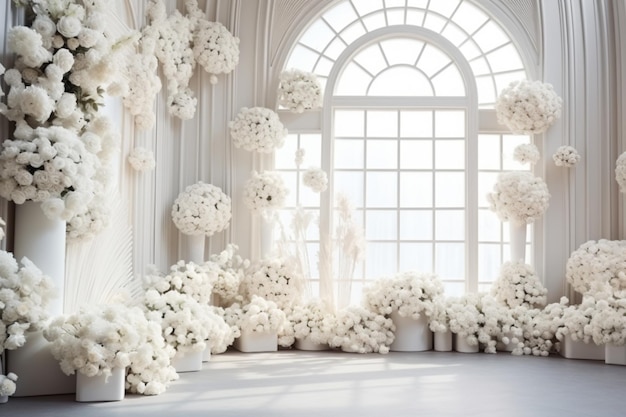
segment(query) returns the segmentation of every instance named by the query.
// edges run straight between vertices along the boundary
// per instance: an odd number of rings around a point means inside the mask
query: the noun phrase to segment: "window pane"
[[[389,173],[385,172],[366,172],[366,206],[374,208],[397,207],[397,174],[394,172]]]
[[[487,209],[482,209],[478,211],[478,240],[481,242],[501,242],[501,227],[502,223],[494,212]]]
[[[369,32],[373,31],[386,26],[386,24],[384,12],[377,12],[377,13],[369,15],[363,18],[363,22]]]
[[[478,136],[478,170],[497,170],[501,169],[500,161],[501,157],[500,142],[500,135],[491,135],[483,134]]]
[[[337,32],[338,32],[348,24],[352,22],[358,18],[354,10],[348,2],[341,2],[334,7],[328,10],[323,16],[324,20]]]
[[[348,140],[336,139],[334,143],[334,161],[336,169],[343,169],[364,168],[364,140]]]
[[[433,245],[430,243],[402,243],[400,246],[400,255],[399,270],[402,271],[411,271],[410,270],[422,272],[433,272]]]
[[[367,111],[367,137],[398,137],[398,115],[397,111]]]
[[[478,172],[478,207],[488,208],[489,204],[486,197],[487,194],[493,192],[493,187],[496,182],[498,177],[498,173],[486,172]]]
[[[429,79],[424,76],[424,74],[413,68],[403,67],[393,67],[386,70],[376,77],[373,81],[370,88],[367,93],[368,96],[434,96],[434,91]]]
[[[341,38],[348,44],[352,43],[366,33],[366,31],[361,23],[362,22],[357,21],[352,24],[343,30],[340,34]]]
[[[438,34],[443,28],[447,22],[447,20],[439,16],[432,13],[428,13],[424,22],[424,27]],[[436,3],[435,1],[431,3]]]
[[[319,52],[322,52],[328,43],[330,43],[335,36],[335,34],[325,21],[321,20],[316,20],[303,35],[300,40],[302,44],[306,45]]]
[[[400,169],[432,169],[433,162],[432,147],[432,140],[402,140],[400,143]]]
[[[297,186],[298,180],[297,173],[293,172],[279,171],[279,175],[281,176],[283,180],[286,185],[290,186],[285,201],[285,207],[295,207],[297,204],[297,194],[296,189],[293,185]]]
[[[401,137],[428,138],[433,137],[433,128],[432,111],[407,111],[400,111],[401,129]]]
[[[488,61],[492,72],[496,73],[506,71],[523,68],[523,64],[517,51],[513,44],[508,44],[486,55]]]
[[[290,56],[287,64],[287,68],[297,68],[301,69],[305,71],[312,71],[313,68],[317,60],[318,54],[305,47],[297,44]]]
[[[480,29],[473,35],[473,38],[478,45],[479,45],[483,52],[487,52],[492,50],[508,41],[508,38],[504,32],[500,29],[499,25],[492,21],[489,21]]]
[[[366,145],[367,147],[366,167],[369,169],[397,169],[398,163],[398,148],[397,141],[393,140],[368,140]]]
[[[404,24],[405,19],[404,18],[405,13],[404,10],[388,10],[387,13],[387,19],[388,25],[400,25]],[[389,7],[391,6],[386,6]]]
[[[386,58],[389,65],[404,64],[413,66],[416,62],[420,51],[424,47],[424,43],[418,40],[402,38],[396,38],[379,42],[384,52]]]
[[[438,207],[444,208],[465,207],[465,173],[445,172],[437,172],[435,175],[435,206]]]
[[[305,153],[304,155],[303,168],[307,168],[310,166],[320,167],[322,162],[321,153],[321,134],[301,134],[300,137],[300,147]],[[295,152],[291,155],[295,156]]]
[[[433,215],[431,210],[402,210],[400,213],[400,240],[432,240],[433,236]]]
[[[451,61],[449,57],[439,49],[431,44],[427,44],[424,49],[420,57],[417,65],[420,70],[424,71],[425,74],[430,77],[434,75],[438,71]]]
[[[465,137],[465,112],[460,110],[458,111],[435,111],[435,137]]]
[[[320,203],[320,193],[315,192],[308,187],[301,184],[300,189],[300,199],[299,204],[305,207],[319,207]]]
[[[465,239],[465,215],[464,211],[458,210],[448,210],[444,211],[435,211],[435,240],[457,240],[461,241]]]
[[[297,149],[298,145],[298,135],[290,134],[285,138],[284,145],[280,148],[275,150],[275,169],[296,169],[295,158],[295,153]]]
[[[528,164],[522,164],[518,162],[513,159],[514,149],[521,144],[526,144],[530,143],[530,138],[526,135],[503,135],[502,141],[503,153],[502,151],[503,165],[503,170],[529,170],[530,168]]]
[[[378,43],[376,43],[366,48],[362,51],[358,53],[354,60],[361,65],[374,76],[387,67],[383,54]]]
[[[450,65],[438,74],[432,79],[435,89],[435,94],[438,96],[465,96],[465,85],[458,69],[455,65]]]
[[[465,140],[440,140],[435,142],[435,169],[465,169]]]
[[[463,280],[465,277],[465,256],[464,251],[465,245],[462,243],[437,243],[435,246],[435,272],[443,279],[458,279]]]
[[[478,250],[479,257],[478,261],[479,269],[479,281],[484,282],[493,282],[498,276],[500,268],[503,263],[501,253],[501,244],[480,244]]]
[[[397,213],[395,210],[380,210],[372,211],[370,210],[366,212],[366,223],[365,230],[367,240],[398,240]]]
[[[453,13],[458,5],[460,0],[448,0],[444,1],[431,1],[428,6],[430,10],[434,11],[446,17],[450,17]]]
[[[455,22],[463,28],[466,32],[471,34],[479,28],[482,24],[488,20],[488,17],[478,8],[472,4],[466,1],[464,1],[458,8],[453,17]]]
[[[397,243],[368,243],[366,253],[367,251],[366,266],[366,274],[368,278],[376,278],[384,276],[389,276],[397,272]]]
[[[359,66],[351,62],[347,65],[338,82],[336,87],[335,94],[339,95],[358,96],[366,95],[367,88],[373,77],[367,73]]]
[[[384,8],[383,1],[381,0],[371,0],[367,1],[360,1],[352,2],[357,11],[360,16],[364,16],[370,13]]]
[[[365,132],[364,128],[365,124],[364,111],[358,110],[336,110],[334,116],[334,127],[335,137],[363,137]]]
[[[364,199],[364,172],[354,172],[334,171],[334,189],[335,193],[344,194],[356,207],[363,207]]]
[[[416,207],[429,208],[433,206],[433,190],[432,173],[428,172],[400,172],[400,207],[405,208],[411,208]]]

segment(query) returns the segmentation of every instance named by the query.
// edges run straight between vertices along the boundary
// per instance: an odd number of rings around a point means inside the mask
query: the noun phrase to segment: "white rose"
[[[73,38],[79,35],[82,29],[82,25],[81,21],[77,18],[73,16],[62,16],[57,23],[57,28],[58,32],[62,35],[67,38]]]

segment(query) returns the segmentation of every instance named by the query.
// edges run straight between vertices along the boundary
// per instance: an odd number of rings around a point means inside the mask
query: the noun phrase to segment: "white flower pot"
[[[434,350],[441,352],[447,352],[452,351],[453,346],[453,342],[452,331],[448,330],[444,332],[434,332]]]
[[[578,340],[574,341],[568,334],[561,342],[560,354],[564,357],[570,359],[599,360],[605,360],[605,347],[602,345],[597,345],[593,342],[585,343],[584,341]]]
[[[235,340],[233,344],[234,348],[242,352],[272,352],[278,350],[278,339],[276,331],[270,332],[257,332],[245,330],[241,330],[241,336]]]
[[[306,351],[319,351],[328,350],[329,348],[328,344],[324,344],[313,342],[308,336],[303,338],[296,338],[295,341],[294,347],[299,350]]]
[[[126,375],[125,368],[114,368],[111,375],[108,379],[103,375],[90,377],[78,372],[76,379],[76,402],[93,402],[116,401],[120,401],[124,398],[125,392],[125,377]]]
[[[3,404],[8,402],[8,396],[4,395],[2,396],[0,396],[0,404]]]
[[[184,351],[186,352],[177,351],[175,355],[172,359],[171,364],[175,369],[177,373],[192,372],[200,371],[202,367],[203,350],[197,351]]]
[[[390,351],[397,351],[414,352],[431,350],[433,346],[433,334],[429,327],[427,316],[423,314],[417,319],[402,316],[394,309],[391,314],[391,318],[396,328],[394,341],[390,346]]]
[[[211,358],[211,348],[208,342],[207,345],[203,352],[202,353],[202,362],[209,362]]]
[[[479,353],[479,344],[473,345],[469,344],[466,337],[455,334],[454,337],[454,351],[462,353]]]
[[[622,345],[620,346],[612,344],[605,344],[605,363],[609,364],[620,365],[626,365],[626,345]]]
[[[202,234],[199,235],[183,235],[182,239],[184,243],[185,247],[186,259],[188,262],[192,262],[198,265],[204,264],[205,250],[206,235]]]
[[[513,262],[521,261],[525,262],[526,239],[527,231],[527,226],[525,223],[521,225],[516,224],[512,221],[509,221],[510,243],[510,260]]]

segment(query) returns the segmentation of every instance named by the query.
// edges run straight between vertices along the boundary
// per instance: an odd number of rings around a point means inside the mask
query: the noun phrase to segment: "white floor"
[[[129,395],[122,402],[102,403],[75,403],[73,396],[10,398],[8,403],[0,406],[0,416],[15,417],[101,417],[113,416],[126,417],[144,416],[157,417],[231,416],[244,417],[308,416],[357,417],[447,416],[480,417],[626,417],[626,366],[606,365],[598,361],[567,360],[557,356],[546,358],[512,356],[508,353],[488,354],[471,354],[434,352],[375,354],[358,355],[332,351],[319,352],[281,351],[274,353],[242,353],[230,351],[220,355],[214,355],[201,372],[185,373],[163,395],[151,397]]]

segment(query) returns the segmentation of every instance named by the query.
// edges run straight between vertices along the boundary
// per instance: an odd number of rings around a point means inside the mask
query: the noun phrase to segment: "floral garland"
[[[129,163],[133,169],[140,172],[144,172],[154,170],[156,165],[154,157],[154,153],[150,150],[143,147],[136,147],[132,149],[127,158]]]
[[[517,146],[514,150],[513,159],[518,162],[522,164],[528,164],[535,165],[539,161],[541,156],[539,151],[536,145],[532,144],[522,144]]]
[[[532,266],[520,261],[515,262],[505,262],[501,267],[499,276],[493,284],[491,290],[491,294],[500,302],[510,308],[514,308],[520,306],[531,308],[543,307],[547,301],[547,290],[541,283]]]
[[[618,158],[616,162],[615,174],[615,178],[617,182],[622,193],[626,193],[626,152],[623,152]]]
[[[394,335],[395,327],[391,319],[359,306],[349,306],[344,309],[338,311],[335,318],[335,328],[334,333],[329,340],[329,346],[340,348],[345,352],[364,353],[368,353],[375,352],[385,354],[389,352],[389,348],[394,339]]]
[[[285,138],[288,132],[281,122],[278,115],[270,109],[262,107],[253,107],[251,108],[243,107],[236,116],[229,124],[230,133],[234,146],[248,151],[266,153],[274,152],[274,150],[283,146]]]
[[[299,302],[302,296],[304,282],[303,278],[292,261],[288,259],[278,258],[267,258],[253,263],[246,272],[241,284],[241,291],[248,300],[255,296],[261,297],[276,304],[280,309],[285,309],[289,307],[293,304]]]
[[[566,264],[566,279],[572,285],[573,289],[583,295],[596,296],[603,298],[610,296],[618,298],[626,298],[626,255],[626,241],[616,241],[601,239],[597,241],[591,240],[584,243],[571,254]]]
[[[264,171],[260,173],[253,171],[251,177],[246,183],[244,187],[244,204],[255,214],[268,214],[269,211],[281,208],[284,206],[288,190],[282,178],[278,172],[272,171]]]
[[[443,294],[443,284],[437,275],[410,271],[399,273],[392,277],[378,279],[364,288],[364,301],[366,308],[379,314],[389,316],[396,309],[400,316],[418,319],[421,315],[432,316],[435,307],[433,300]]]
[[[493,191],[487,195],[487,199],[490,204],[490,209],[495,212],[502,221],[511,221],[520,225],[531,223],[542,216],[547,209],[550,196],[547,186],[543,180],[529,172],[521,171],[513,171],[499,174],[497,182],[494,184]]]
[[[175,225],[182,233],[190,235],[200,235],[211,236],[217,232],[225,230],[229,225],[231,217],[231,199],[218,187],[210,184],[206,184],[201,181],[186,187],[184,192],[179,194],[172,207],[171,214]]]
[[[560,146],[555,152],[552,157],[554,162],[556,166],[569,168],[574,166],[580,161],[581,157],[577,150],[571,146]]]
[[[552,85],[538,81],[521,80],[512,82],[502,90],[496,101],[495,106],[498,122],[508,127],[514,134],[538,134],[544,132],[561,116],[562,100],[554,91]]]
[[[279,104],[293,112],[301,113],[305,110],[316,109],[322,106],[323,99],[322,88],[320,83],[315,74],[296,69],[283,71],[280,76],[280,81],[278,91],[278,98]]]
[[[327,189],[328,185],[328,177],[325,171],[321,169],[317,168],[311,168],[304,172],[302,179],[304,185],[308,187],[313,191],[317,193],[323,192]]]

